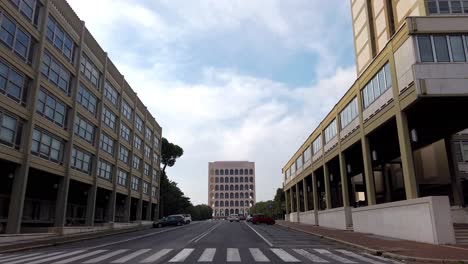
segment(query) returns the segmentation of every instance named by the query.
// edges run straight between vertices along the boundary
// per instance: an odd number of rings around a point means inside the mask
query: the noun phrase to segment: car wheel
[[[158,228],[162,228],[164,226],[162,224],[158,224],[157,226]]]
[[[181,223],[179,222],[178,221],[177,226],[181,226]]]
[[[229,221],[232,222],[232,220]]]

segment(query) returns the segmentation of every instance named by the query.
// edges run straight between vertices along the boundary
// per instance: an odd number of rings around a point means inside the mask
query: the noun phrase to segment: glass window
[[[325,136],[325,142],[327,143],[335,137],[337,133],[336,123],[336,119],[334,119],[327,127],[324,132]]]
[[[308,146],[306,150],[303,153],[304,158],[304,162],[306,162],[310,160],[311,158],[311,146]]]
[[[67,112],[67,108],[65,104],[59,100],[54,96],[42,89],[39,90],[36,108],[36,112],[53,122],[61,127],[65,127]]]
[[[51,83],[63,91],[66,95],[70,95],[70,90],[71,74],[63,65],[50,55],[48,51],[45,51],[43,55],[42,65],[41,72],[44,77]]]
[[[100,144],[100,148],[104,151],[111,155],[113,155],[114,151],[114,141],[111,137],[104,133],[101,133]]]
[[[21,125],[17,118],[13,116],[0,111],[0,143],[11,147],[19,148],[19,142],[21,138]]]
[[[94,143],[94,140],[95,126],[90,122],[81,116],[77,114],[75,121],[74,133],[80,137],[81,138],[92,144]]]
[[[132,190],[137,191],[139,190],[140,180],[140,179],[134,176],[132,178],[131,186]]]
[[[98,177],[112,182],[112,177],[113,165],[101,159],[100,158],[98,165]]]
[[[127,119],[131,121],[132,119],[132,110],[128,103],[127,103],[124,99],[122,107],[122,111],[123,117],[124,115]]]
[[[452,0],[451,2],[450,0],[451,12],[452,13],[457,14],[462,13],[462,4],[460,0]]]
[[[146,141],[149,143],[151,142],[152,134],[151,129],[148,127],[146,127],[145,132]]]
[[[45,159],[60,163],[62,162],[63,151],[64,145],[63,140],[60,139],[47,133],[35,128],[33,131],[33,135],[31,151],[32,154],[40,157]]]
[[[153,183],[157,185],[159,181],[159,175],[157,170],[153,168],[152,173],[152,175]]]
[[[86,54],[83,53],[82,56],[80,68],[80,71],[86,79],[88,79],[94,87],[96,87],[99,91],[99,84],[101,76],[101,74],[97,67],[95,65]]]
[[[155,152],[153,154],[153,164],[156,165],[158,164],[159,159],[159,155]]]
[[[145,157],[149,159],[151,154],[151,149],[149,145],[145,144],[144,153],[145,151]]]
[[[116,116],[115,114],[106,107],[103,107],[103,121],[107,126],[113,130],[115,130]]]
[[[466,61],[465,52],[462,36],[450,36],[450,41],[452,56],[454,62],[464,62]]]
[[[125,141],[130,142],[130,138],[131,134],[129,133],[131,133],[129,127],[127,127],[122,121],[120,124],[120,135]]]
[[[1,24],[0,27],[0,40],[9,48],[22,58],[29,63],[31,62],[31,48],[32,44],[31,37],[28,33],[17,25],[15,21],[6,16],[4,13],[0,13]]]
[[[117,183],[120,185],[125,186],[127,185],[128,173],[124,171],[120,170],[119,170],[117,179]]]
[[[78,91],[77,100],[81,105],[94,115],[96,115],[97,109],[97,98],[87,89],[80,83],[80,86]]]
[[[92,164],[92,156],[91,154],[80,149],[74,146],[72,150],[72,154],[71,167],[76,170],[83,172],[87,174],[91,174]]]
[[[355,97],[342,111],[340,114],[341,128],[342,129],[344,128],[350,123],[357,117],[357,110],[356,112],[357,106],[357,98]]]
[[[361,92],[362,93],[363,101],[364,108],[366,108],[374,102],[382,94],[388,89],[392,86],[392,81],[390,71],[390,67],[388,62],[374,77],[364,88]],[[384,83],[383,79],[385,79],[385,84],[387,85],[382,86]],[[382,80],[378,79],[382,76]],[[357,106],[356,111],[357,113]]]
[[[321,135],[319,135],[317,139],[314,140],[313,145],[313,152],[314,154],[318,153],[321,149],[322,148]]]
[[[119,155],[119,159],[126,164],[128,164],[129,160],[129,150],[125,147],[121,145],[120,144]]]
[[[434,60],[432,47],[431,40],[430,36],[419,36],[417,37],[418,41],[418,45],[420,57],[421,62],[433,62]]]
[[[157,187],[153,186],[152,187],[152,194],[151,192],[152,197],[157,197]]]
[[[434,41],[434,45],[436,53],[436,57],[438,62],[450,62],[450,58],[448,49],[447,40],[446,36],[435,36],[433,37]]]
[[[28,81],[26,77],[7,63],[0,59],[0,92],[10,98],[19,103],[26,104],[26,97],[25,90],[28,84]]]
[[[135,135],[134,138],[134,146],[137,150],[141,150],[142,141],[140,137],[139,139],[139,137]]]
[[[118,100],[119,96],[117,91],[110,83],[106,81],[104,87],[104,95],[116,108],[118,105]]]
[[[143,121],[137,114],[135,117],[135,125],[136,129],[140,131],[141,132],[143,132]]]
[[[296,162],[296,168],[298,169],[302,168],[302,156],[301,156],[297,158],[295,164]]]
[[[437,14],[438,12],[437,4],[436,0],[428,0],[427,3],[429,14]]]
[[[148,194],[149,192],[149,184],[147,182],[143,182],[143,192],[144,194]]]
[[[144,165],[144,175],[149,176],[150,176],[150,166],[149,164],[145,162]]]
[[[463,9],[465,14],[468,14],[468,1],[463,1]]]
[[[10,3],[14,4],[21,14],[25,16],[30,21],[35,25],[37,24],[37,18],[38,20],[37,12],[38,8],[36,0],[10,0]]]
[[[68,61],[73,62],[74,47],[75,47],[73,40],[71,38],[65,31],[57,22],[57,21],[49,15],[47,23],[47,31],[46,36],[49,42],[59,50],[65,57]]]
[[[133,163],[132,165],[134,169],[140,170],[141,159],[138,157],[134,155],[133,158]]]

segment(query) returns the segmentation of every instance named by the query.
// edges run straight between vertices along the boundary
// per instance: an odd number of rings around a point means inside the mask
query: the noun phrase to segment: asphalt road
[[[209,221],[194,223],[180,227],[168,227],[160,229],[153,229],[89,240],[58,246],[12,254],[6,254],[0,255],[0,264],[32,264],[100,263],[197,263],[201,262],[210,263],[255,263],[259,262],[280,263],[294,262],[311,263],[368,263],[377,264],[398,262],[369,255],[351,248],[319,238],[278,226],[254,225],[243,222]]]

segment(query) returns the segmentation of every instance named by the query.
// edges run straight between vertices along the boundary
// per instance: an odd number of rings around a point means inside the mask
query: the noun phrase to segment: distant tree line
[[[275,219],[284,219],[284,216],[286,212],[285,209],[285,198],[283,190],[279,187],[276,192],[275,196],[273,200],[263,201],[257,202],[250,210],[251,214],[263,214],[267,216],[271,217]]]

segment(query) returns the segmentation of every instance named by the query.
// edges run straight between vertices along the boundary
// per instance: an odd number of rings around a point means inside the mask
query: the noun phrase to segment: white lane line
[[[403,263],[401,262],[400,262],[390,259],[379,256],[377,256],[367,253],[362,253],[365,255],[371,258],[379,259],[380,260],[388,263],[401,264]]]
[[[74,251],[67,253],[58,255],[51,257],[46,258],[44,259],[40,259],[36,261],[30,262],[27,263],[30,264],[37,264],[46,262],[51,261],[57,260],[63,258],[78,254],[85,252],[85,250],[76,250],[78,251]]]
[[[216,248],[206,248],[198,260],[198,262],[212,262],[214,258],[216,252]]]
[[[334,254],[327,250],[323,249],[313,249],[317,252],[329,258],[337,261],[343,263],[356,263],[355,261],[349,260],[347,259]]]
[[[6,255],[0,256],[0,260],[9,258],[14,257],[19,255],[17,254],[9,254],[11,255]]]
[[[115,256],[125,252],[129,250],[127,249],[120,249],[98,257],[96,258],[94,258],[84,262],[86,264],[97,263]]]
[[[67,258],[67,259],[56,262],[53,264],[65,264],[74,262],[78,260],[79,260],[96,255],[108,251],[106,250],[95,250],[97,251],[87,252],[89,253],[79,255],[71,258]]]
[[[18,261],[9,262],[6,264],[14,264],[23,263],[29,261],[31,261],[42,258],[47,257],[55,256],[56,255],[64,253],[62,252],[53,252],[55,253],[50,253],[38,256],[26,258],[27,259],[16,260]]]
[[[257,231],[255,229],[245,222],[244,223],[251,229],[261,238],[271,247],[273,247],[273,244],[269,241]]]
[[[259,248],[249,248],[249,250],[252,256],[256,262],[270,262],[270,261],[263,253]]]
[[[300,262],[299,260],[288,253],[284,250],[279,248],[271,248],[270,250],[282,260],[285,262]]]
[[[1,260],[0,259],[0,263],[6,262],[19,259],[21,258],[25,258],[35,256],[40,254],[42,253],[31,253],[33,254],[20,255],[10,256],[7,258],[5,258]]]
[[[220,223],[217,224],[201,234],[198,235],[190,240],[189,239],[189,243],[195,242],[195,243],[197,242],[214,230],[219,226],[222,224]]]
[[[110,263],[124,263],[141,255],[151,250],[152,249],[141,249],[139,250],[134,252],[130,254],[113,261]]]
[[[228,248],[227,251],[226,261],[229,262],[240,262],[241,260],[239,252],[240,251],[236,248]]]
[[[293,249],[293,251],[313,262],[322,263],[328,263],[329,261],[323,259],[303,249]]]
[[[141,263],[152,263],[158,260],[172,251],[172,249],[163,249],[145,259],[140,262]]]
[[[175,256],[170,260],[168,261],[171,262],[182,262],[195,250],[192,248],[186,248],[181,251]]]
[[[352,252],[345,250],[341,250],[339,249],[335,251],[337,251],[343,254],[360,260],[366,262],[373,264],[385,264],[382,262],[376,261],[376,260],[365,257]]]

